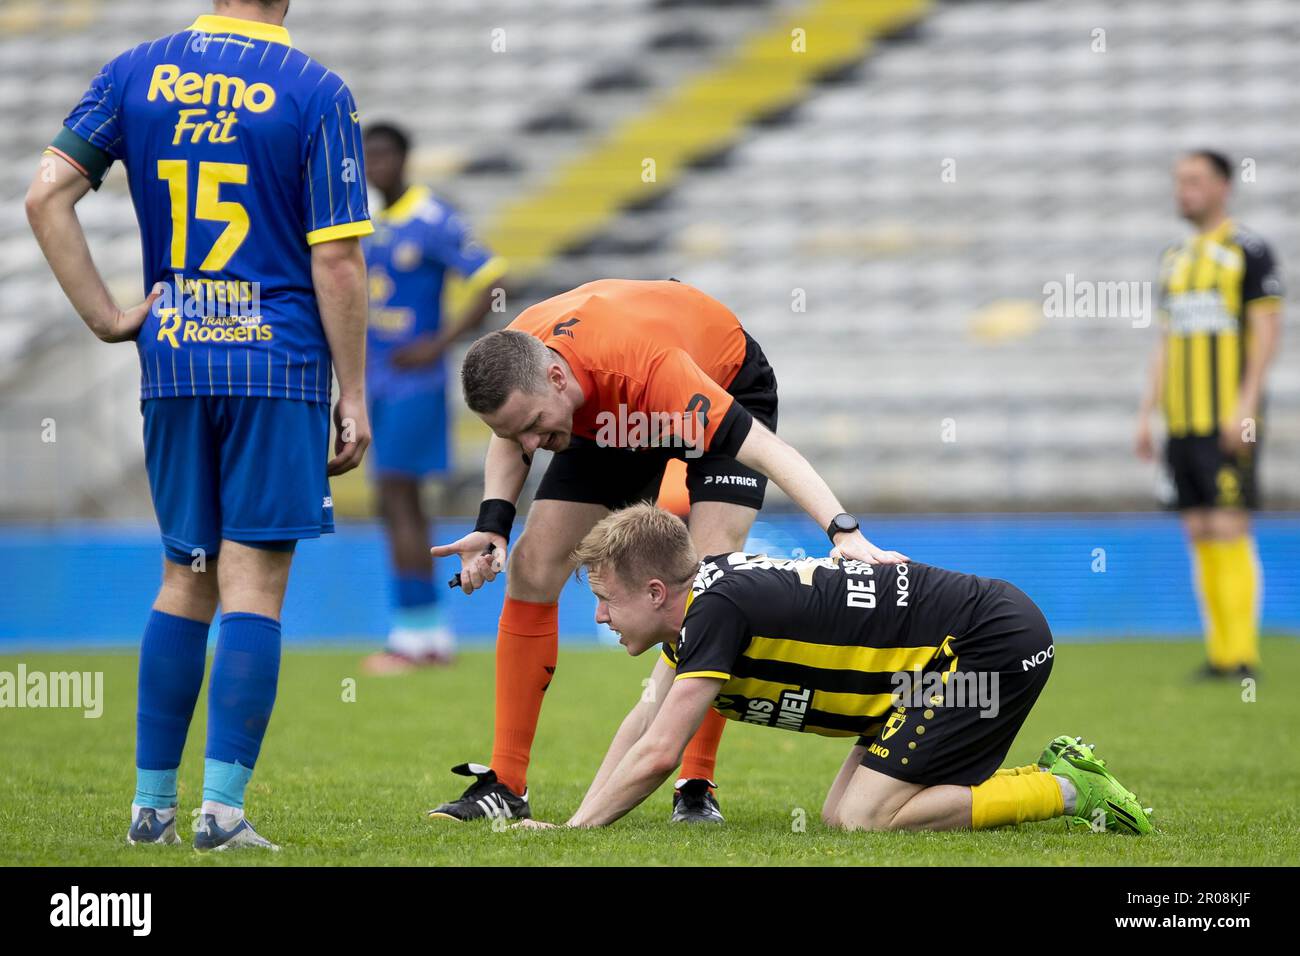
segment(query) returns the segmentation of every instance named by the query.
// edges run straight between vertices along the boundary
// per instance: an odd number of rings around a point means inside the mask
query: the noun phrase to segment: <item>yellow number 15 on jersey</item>
[[[226,227],[208,252],[199,267],[201,271],[213,272],[222,270],[247,237],[250,226],[247,210],[239,202],[219,200],[221,184],[247,184],[248,165],[206,161],[198,163],[198,187],[193,213],[195,219],[227,223]],[[185,269],[189,217],[188,160],[157,160],[158,177],[168,183],[171,206],[172,232],[171,247],[171,267],[177,271]]]

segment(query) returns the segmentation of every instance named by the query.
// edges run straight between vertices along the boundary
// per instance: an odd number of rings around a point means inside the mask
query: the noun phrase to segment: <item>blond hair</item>
[[[638,585],[656,578],[671,586],[688,584],[693,580],[698,569],[699,560],[685,523],[674,515],[648,502],[634,505],[610,514],[596,524],[571,554],[579,568],[612,570],[625,583]]]

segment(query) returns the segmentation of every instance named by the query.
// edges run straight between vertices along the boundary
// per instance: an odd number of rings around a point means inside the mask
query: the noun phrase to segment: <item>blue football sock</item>
[[[391,652],[417,658],[440,648],[428,636],[443,625],[442,605],[438,602],[438,592],[429,573],[395,572],[392,579],[394,604],[392,619],[393,625],[386,644]]]
[[[231,763],[205,758],[203,797],[205,804],[210,801],[242,809],[245,790],[252,776],[252,768],[244,766],[237,762]]]
[[[413,608],[422,608],[438,603],[438,592],[434,584],[431,574],[414,574],[400,571],[393,577],[393,587],[395,602],[398,609]]]
[[[141,645],[138,687],[136,756],[137,786],[134,804],[159,809],[176,806],[177,800],[177,773],[190,721],[203,679],[209,624],[153,610],[148,620]]]
[[[210,800],[242,808],[244,790],[252,773],[273,708],[277,688],[281,643],[281,623],[268,617],[244,612],[233,612],[222,615],[209,689],[209,713],[203,800]]]
[[[136,774],[137,779],[133,805],[161,810],[176,807],[178,802],[178,770],[149,770],[137,767]]]

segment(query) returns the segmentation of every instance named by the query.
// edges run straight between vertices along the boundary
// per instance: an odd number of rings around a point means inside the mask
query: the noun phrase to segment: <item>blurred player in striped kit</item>
[[[473,240],[462,218],[426,186],[409,184],[406,167],[411,144],[408,132],[392,124],[369,125],[364,138],[367,176],[385,203],[373,235],[365,240],[371,308],[367,348],[367,380],[375,441],[371,459],[376,478],[380,508],[390,549],[394,619],[385,650],[366,658],[365,667],[371,673],[397,673],[425,664],[450,663],[454,653],[454,638],[443,617],[433,576],[430,523],[420,499],[423,480],[445,474],[451,465],[445,353],[458,337],[477,328],[491,309],[497,286],[507,270],[505,263]],[[444,322],[448,271],[464,278],[469,305],[462,314]]]
[[[364,379],[365,267],[358,237],[370,233],[357,108],[345,81],[293,47],[283,23],[288,0],[217,0],[216,15],[201,16],[188,28],[127,50],[104,66],[55,138],[27,195],[28,216],[46,259],[78,313],[102,341],[136,341],[142,373],[141,399],[147,469],[164,552],[162,585],[145,626],[140,653],[136,752],[137,780],[128,843],[177,844],[178,768],[205,670],[208,631],[219,602],[222,610],[210,679],[202,806],[193,846],[202,851],[247,846],[278,850],[244,819],[244,797],[274,706],[280,665],[282,604],[296,542],[334,531],[328,476],[357,467],[369,441]],[[114,160],[124,164],[141,233],[146,301],[123,311],[117,306],[94,266],[74,206],[101,182]],[[331,390],[337,375],[335,458],[329,460]]]
[[[1207,655],[1204,677],[1249,676],[1259,662],[1258,627],[1261,578],[1248,512],[1258,507],[1257,474],[1267,371],[1279,347],[1283,286],[1267,243],[1229,218],[1227,208],[1231,184],[1231,163],[1217,151],[1201,150],[1182,156],[1175,168],[1175,194],[1180,214],[1194,227],[1196,233],[1166,249],[1161,262],[1159,308],[1162,330],[1142,401],[1136,442],[1139,455],[1147,460],[1155,455],[1149,421],[1156,404],[1163,406],[1168,436],[1165,454],[1193,554],[1195,583],[1203,609]]]

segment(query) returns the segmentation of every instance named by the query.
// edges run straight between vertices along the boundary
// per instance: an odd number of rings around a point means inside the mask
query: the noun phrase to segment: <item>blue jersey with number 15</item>
[[[190,28],[131,49],[104,66],[50,148],[85,171],[97,188],[110,162],[123,161],[141,232],[145,291],[162,282],[165,288],[138,337],[143,399],[204,395],[256,396],[328,402],[331,385],[330,355],[312,285],[310,246],[319,242],[370,234],[360,129],[354,98],[341,78],[293,47],[283,27],[221,16],[201,16]]]

